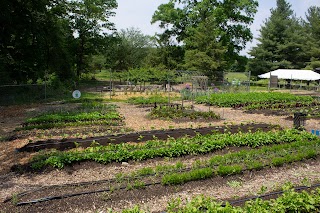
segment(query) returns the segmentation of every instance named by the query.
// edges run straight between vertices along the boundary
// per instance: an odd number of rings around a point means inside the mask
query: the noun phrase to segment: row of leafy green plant
[[[248,105],[244,107],[246,110],[265,109],[276,109],[274,110],[281,109],[299,108],[301,107],[311,107],[320,105],[320,102],[316,101],[306,101],[304,102],[296,102],[278,103],[256,103]]]
[[[66,165],[82,161],[94,161],[105,164],[113,162],[120,162],[132,160],[143,160],[158,157],[176,157],[193,154],[204,154],[231,146],[242,146],[257,147],[265,145],[288,143],[299,141],[303,141],[305,142],[315,140],[316,136],[306,132],[299,132],[296,130],[282,130],[284,131],[272,132],[258,132],[252,133],[222,134],[200,135],[191,138],[189,137],[178,138],[178,139],[171,138],[165,141],[157,140],[152,140],[142,144],[124,144],[90,147],[83,150],[59,151],[53,151],[46,153],[40,153],[34,157],[31,163],[33,168],[39,169],[46,166],[51,166],[59,168],[62,168]]]
[[[192,170],[185,172],[174,172],[164,175],[162,179],[162,185],[171,185],[182,184],[187,182],[210,178],[216,175],[224,176],[242,173],[245,170],[259,170],[268,167],[276,166],[277,167],[287,164],[304,160],[314,158],[320,154],[320,141],[306,142],[297,142],[290,144],[275,145],[270,147],[265,147],[261,149],[243,150],[239,152],[215,156],[208,160],[201,162],[196,162]]]
[[[277,167],[287,164],[317,157],[320,153],[320,140],[316,140],[309,142],[302,141],[285,144],[278,144],[270,146],[266,146],[259,149],[245,149],[237,152],[229,153],[222,155],[215,155],[208,159],[204,160],[198,160],[194,161],[191,167],[184,164],[183,162],[179,161],[175,164],[171,165],[159,165],[155,167],[146,167],[130,173],[129,174],[119,173],[116,176],[117,181],[121,181],[126,180],[126,181],[133,180],[147,176],[162,176],[161,184],[166,185],[171,185],[182,184],[187,182],[210,178],[217,175],[224,176],[238,174],[246,170],[259,170],[268,167],[276,166]]]
[[[196,102],[199,103],[208,104],[221,107],[242,107],[254,104],[264,104],[262,103],[268,104],[283,103],[281,104],[288,103],[295,103],[297,102],[302,104],[305,103],[311,103],[315,100],[309,96],[299,96],[288,93],[270,92],[271,93],[263,92],[252,92],[250,93],[220,93],[212,94],[209,96],[202,96],[196,98]]]
[[[101,103],[95,102],[87,102],[89,103],[84,103],[78,107],[74,109],[70,110],[64,110],[46,113],[37,116],[32,118],[27,119],[23,124],[23,129],[34,129],[32,128],[44,129],[57,127],[76,126],[97,124],[110,125],[121,125],[123,118],[116,110],[116,105],[106,105]]]
[[[181,199],[176,199],[169,202],[167,208],[166,212],[171,213],[179,212],[180,213],[210,212],[246,213],[249,212],[308,212],[313,213],[320,212],[320,188],[310,192],[304,191],[300,192],[296,192],[293,187],[292,184],[288,183],[283,186],[284,193],[280,196],[275,199],[265,200],[258,198],[254,200],[248,201],[242,206],[233,206],[229,203],[218,202],[214,198],[206,197],[202,195],[194,198],[190,201],[188,201],[183,205]],[[122,211],[124,213],[145,213],[146,211],[142,210],[138,205],[133,208]]]
[[[163,106],[161,107],[153,108],[149,114],[150,117],[153,118],[157,118],[176,119],[182,118],[197,119],[201,119],[199,118],[206,119],[220,119],[220,116],[216,114],[212,111],[203,112],[201,111],[197,111],[190,109],[177,108],[168,106]]]
[[[128,103],[138,105],[149,105],[157,103],[158,104],[165,104],[169,102],[169,100],[172,101],[174,99],[178,99],[175,97],[170,97],[170,100],[168,97],[160,95],[151,95],[153,96],[145,97],[141,96],[137,97],[132,97],[127,100]]]

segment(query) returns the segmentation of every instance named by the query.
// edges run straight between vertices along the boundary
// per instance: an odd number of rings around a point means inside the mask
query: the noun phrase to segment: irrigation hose
[[[89,191],[87,192],[76,193],[72,194],[68,194],[57,196],[46,197],[29,201],[25,202],[20,202],[16,204],[16,206],[20,206],[38,203],[48,201],[63,199],[76,196],[86,195],[98,193],[112,191],[110,190],[112,189],[108,188],[106,189]],[[269,193],[264,195],[255,196],[247,198],[228,202],[232,205],[245,202],[249,200],[271,196],[282,194],[286,191],[281,190],[283,191],[278,191]],[[311,189],[320,187],[320,184],[315,184],[311,186],[304,186],[294,187],[294,190],[299,191],[306,189]],[[145,187],[153,185],[158,185],[162,183],[160,182],[153,182],[155,183],[151,183],[145,184]],[[128,188],[123,186],[118,188],[116,190],[120,190]],[[225,203],[221,205],[223,206],[223,207],[227,205]]]
[[[46,189],[53,188],[57,187],[62,188],[73,186],[81,186],[92,185],[109,182],[110,183],[115,182],[118,180],[115,178],[110,178],[112,179],[107,179],[96,181],[91,181],[75,183],[66,184],[58,185],[54,185],[46,186],[31,190],[28,190],[15,195],[20,198],[28,194]],[[151,177],[155,177],[154,176],[167,174],[169,172],[187,172],[192,170],[193,169],[202,169],[210,167],[216,167],[219,165],[204,165],[202,166],[193,167],[185,168],[177,168],[177,170],[172,169],[164,172],[156,172],[152,174],[143,175],[135,177],[124,177],[124,179],[133,180],[140,178]],[[5,203],[11,200],[12,200],[12,196],[2,201]],[[247,168],[242,170],[242,172],[249,171],[253,170]],[[297,153],[294,151],[289,151],[289,153]],[[263,165],[267,167],[271,165]]]
[[[111,183],[119,181],[116,179],[118,178],[113,178],[111,179],[107,179],[96,181],[91,181],[75,183],[66,184],[58,185],[51,185],[42,187],[35,189],[24,191],[20,193],[15,195],[16,196],[20,198],[28,194],[39,191],[52,188],[63,188],[76,186],[80,186],[93,185],[103,183],[107,183],[107,182]],[[135,177],[125,177],[122,179],[127,180],[133,180],[137,179],[142,178],[154,177],[160,174],[161,175],[163,175],[169,172],[187,172],[192,170],[192,168],[180,168],[177,170],[171,170],[164,172],[158,172],[151,174],[143,175]],[[2,202],[4,203],[8,202],[14,198],[12,197],[10,197],[6,199]],[[204,167],[202,168],[206,168],[208,167]]]
[[[276,195],[282,194],[286,191],[281,190],[283,191],[278,191],[269,193],[267,194],[255,196],[250,197],[238,200],[232,201],[228,201],[229,204],[234,205],[240,203],[247,202],[245,201],[253,200],[255,199],[268,197]],[[316,188],[320,187],[320,184],[313,184],[315,185],[307,186],[299,186],[292,188],[296,191],[300,191],[303,190]],[[223,203],[222,205],[223,207],[226,206],[226,203]]]
[[[85,192],[70,194],[68,194],[57,196],[46,197],[38,199],[25,202],[20,202],[16,204],[16,206],[20,206],[32,204],[48,201],[54,200],[63,199],[76,196],[86,195],[98,193],[111,191],[111,189],[110,188],[106,188],[108,189],[97,190]],[[148,186],[161,184],[161,182],[154,182],[156,183],[151,183],[145,184],[146,188]],[[123,187],[125,186],[117,188],[117,190],[127,189],[126,188],[128,187]]]

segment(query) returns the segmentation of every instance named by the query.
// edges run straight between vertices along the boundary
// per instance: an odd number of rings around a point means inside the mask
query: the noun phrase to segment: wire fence
[[[45,84],[24,84],[20,85],[0,85],[0,106],[17,105],[22,104],[37,103],[41,103],[58,98],[66,98],[68,94],[67,94],[66,90],[62,88],[58,88],[58,89],[53,86],[49,86]]]

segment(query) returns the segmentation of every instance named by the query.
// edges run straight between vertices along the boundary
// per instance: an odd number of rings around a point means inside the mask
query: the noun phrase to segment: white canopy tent
[[[317,73],[311,70],[303,70],[285,69],[280,69],[273,71],[260,75],[257,76],[260,78],[270,78],[270,76],[276,76],[279,78],[277,79],[299,80],[303,80],[310,81],[319,80],[320,78],[320,74]]]

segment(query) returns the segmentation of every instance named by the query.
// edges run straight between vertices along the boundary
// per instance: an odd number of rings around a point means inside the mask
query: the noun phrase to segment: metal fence
[[[22,85],[1,85],[0,88],[0,105],[6,105],[19,104],[28,103],[36,101],[41,101],[46,99],[46,90],[47,90],[45,85],[31,84],[26,84]]]

